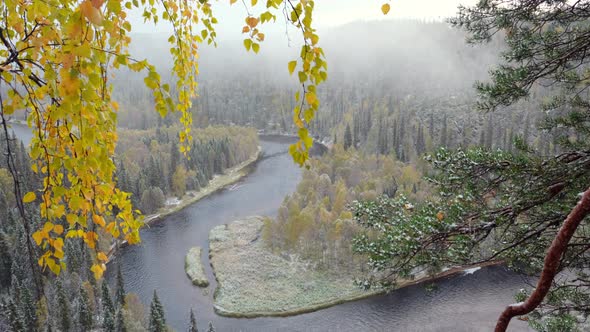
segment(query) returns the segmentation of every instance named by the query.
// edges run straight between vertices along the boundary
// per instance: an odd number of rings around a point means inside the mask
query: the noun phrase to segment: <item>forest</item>
[[[496,331],[505,331],[514,316],[540,331],[574,331],[587,328],[590,294],[587,216],[590,212],[589,94],[590,2],[486,0],[458,8],[456,16],[445,20],[405,19],[362,21],[315,28],[313,0],[243,1],[246,11],[241,40],[229,47],[217,39],[217,18],[209,0],[191,0],[172,5],[151,1],[63,1],[63,6],[52,7],[45,2],[6,0],[0,7],[5,14],[0,26],[0,331],[165,331],[173,328],[155,289],[149,305],[139,295],[127,292],[121,267],[109,262],[121,243],[140,244],[144,217],[158,213],[174,202],[194,195],[218,176],[259,153],[259,133],[299,136],[288,150],[303,174],[294,192],[284,198],[274,218],[266,218],[261,237],[268,249],[282,257],[296,256],[317,271],[336,270],[351,276],[366,288],[394,289],[400,280],[412,280],[422,275],[434,276],[455,267],[497,264],[536,281],[530,287],[514,290],[516,303],[498,309]],[[135,9],[144,22],[172,26],[172,33],[132,33],[130,11]],[[289,48],[262,43],[273,35],[264,24],[283,20]],[[28,125],[33,136],[28,145],[9,132],[14,121]],[[200,308],[183,308],[187,329],[195,331]],[[331,148],[324,156],[310,158],[311,137]],[[387,16],[392,5],[385,0],[380,11]],[[103,276],[107,267],[117,275],[109,280]]]

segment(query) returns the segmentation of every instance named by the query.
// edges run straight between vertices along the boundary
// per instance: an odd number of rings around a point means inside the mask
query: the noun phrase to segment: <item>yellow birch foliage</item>
[[[142,216],[132,208],[128,194],[118,189],[114,177],[113,157],[117,140],[117,104],[111,98],[110,71],[122,67],[145,74],[144,84],[152,90],[156,112],[163,116],[170,112],[180,112],[183,129],[179,134],[180,151],[186,153],[190,148],[192,120],[189,111],[192,99],[196,97],[198,66],[197,59],[198,43],[215,44],[217,18],[213,14],[209,0],[2,0],[0,11],[4,14],[0,21],[0,89],[9,91],[1,101],[1,113],[7,117],[19,110],[28,110],[28,126],[34,131],[30,149],[33,171],[43,178],[43,186],[39,192],[26,193],[22,198],[25,203],[39,203],[44,225],[33,233],[34,241],[44,250],[38,264],[58,274],[64,269],[63,252],[64,238],[82,238],[88,247],[96,250],[96,262],[91,269],[99,279],[106,268],[107,255],[97,249],[99,234],[109,234],[132,244],[140,241],[139,230],[142,225]],[[265,36],[260,27],[282,15],[301,33],[303,43],[299,58],[288,63],[288,72],[296,73],[302,88],[296,95],[297,105],[293,111],[293,121],[299,129],[300,140],[290,148],[295,161],[301,165],[305,164],[312,141],[307,129],[319,106],[316,87],[327,79],[327,64],[315,30],[312,26],[313,0],[270,0],[263,2],[252,0],[243,2],[244,6],[263,7],[259,16],[247,15],[242,32],[247,36],[243,43],[246,49],[258,53]],[[139,60],[128,53],[132,27],[127,16],[132,10],[141,12],[146,21],[156,23],[167,20],[174,28],[168,40],[173,58],[177,94],[171,95],[169,85],[162,83],[155,67],[146,60]],[[66,230],[59,223],[67,224]]]

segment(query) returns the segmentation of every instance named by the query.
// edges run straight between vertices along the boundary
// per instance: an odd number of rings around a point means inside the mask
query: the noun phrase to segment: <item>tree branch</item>
[[[543,270],[535,290],[525,302],[517,304],[510,305],[503,311],[498,320],[495,329],[496,332],[505,332],[511,320],[514,316],[519,316],[529,313],[539,306],[547,294],[552,285],[553,280],[558,271],[561,258],[565,251],[570,240],[583,219],[590,213],[590,187],[582,195],[581,199],[567,217],[552,243],[545,258]]]

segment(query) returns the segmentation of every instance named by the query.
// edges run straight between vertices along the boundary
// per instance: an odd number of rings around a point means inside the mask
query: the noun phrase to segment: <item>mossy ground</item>
[[[326,271],[318,271],[309,267],[305,262],[289,259],[273,253],[267,249],[260,237],[260,233],[263,226],[262,218],[252,217],[225,225],[218,226],[211,230],[209,238],[210,242],[210,258],[218,284],[215,296],[215,310],[221,315],[241,317],[288,315],[312,311],[340,303],[369,296],[379,292],[375,290],[369,292],[359,289],[347,275]]]

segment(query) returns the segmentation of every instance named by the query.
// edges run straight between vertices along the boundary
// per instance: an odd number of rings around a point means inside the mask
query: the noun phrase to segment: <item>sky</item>
[[[452,16],[457,12],[457,8],[460,4],[467,5],[473,5],[477,0],[352,0],[316,0],[314,16],[314,24],[321,33],[321,30],[357,21],[368,21],[401,18],[417,18],[431,20],[440,20]],[[241,0],[229,7],[229,0],[212,1],[214,11],[219,21],[217,28],[219,39],[236,39],[241,38],[241,31],[246,15],[246,10]],[[151,24],[144,24],[139,12],[133,12],[130,18],[133,28],[133,32],[145,33],[158,32],[170,32],[170,27],[160,24],[156,27]],[[387,16],[383,15],[380,9],[382,4],[388,2],[392,8]],[[285,23],[278,20],[277,24],[270,28],[277,32],[285,29]]]

